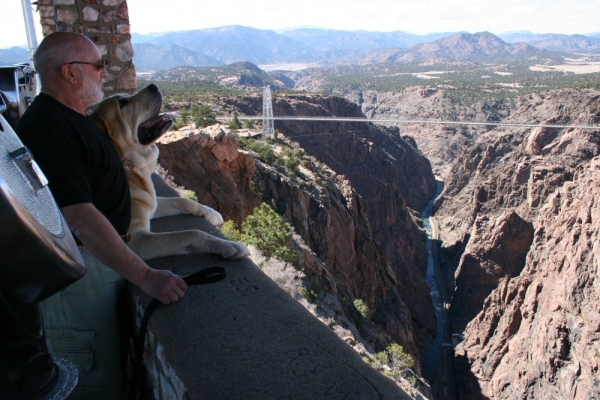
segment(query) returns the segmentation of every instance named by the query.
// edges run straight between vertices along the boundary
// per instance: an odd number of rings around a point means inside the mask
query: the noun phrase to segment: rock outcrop
[[[515,211],[510,211],[491,221],[487,216],[481,216],[476,219],[466,248],[463,254],[456,272],[456,293],[452,301],[450,317],[452,322],[453,331],[463,331],[467,323],[475,317],[481,310],[485,300],[492,291],[497,287],[500,280],[505,277],[514,277],[519,275],[524,265],[526,256],[533,239],[533,224],[523,220]]]
[[[600,394],[598,367],[600,359],[600,283],[597,278],[600,253],[600,129],[557,128],[551,126],[534,128],[497,128],[475,139],[473,146],[464,150],[454,165],[441,199],[437,204],[443,248],[448,260],[456,260],[456,249],[466,247],[458,265],[446,265],[449,274],[455,274],[457,286],[451,311],[460,328],[475,310],[463,308],[465,302],[484,299],[480,312],[470,320],[464,331],[465,340],[456,348],[458,385],[462,399],[480,398],[507,399],[523,398],[532,399],[563,398],[584,399],[597,398]],[[548,125],[597,125],[600,121],[600,91],[572,89],[533,95],[521,101],[519,107],[506,122],[522,122],[536,120]]]
[[[194,191],[199,202],[213,208],[229,219],[239,224],[260,204],[260,199],[252,189],[252,182],[256,169],[256,164],[251,156],[240,151],[236,139],[230,134],[225,134],[219,128],[209,129],[206,134],[196,134],[183,135],[173,132],[164,136],[158,144],[160,151],[160,165],[175,179],[177,184]]]
[[[406,121],[498,121],[507,117],[510,113],[512,105],[509,100],[488,100],[471,105],[466,105],[452,100],[445,89],[439,88],[435,89],[416,86],[389,92],[379,92],[371,90],[353,91],[344,95],[351,101],[360,105],[364,114],[371,119],[380,119]],[[421,152],[430,160],[435,174],[445,180],[450,170],[452,163],[463,148],[471,142],[473,137],[485,132],[486,126],[477,126],[433,124],[422,124],[414,122],[396,123],[403,135],[414,137]]]

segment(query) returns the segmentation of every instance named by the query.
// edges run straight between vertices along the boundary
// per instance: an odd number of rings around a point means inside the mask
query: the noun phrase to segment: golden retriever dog
[[[129,247],[143,259],[147,260],[164,256],[203,252],[218,254],[226,258],[240,258],[250,255],[247,247],[242,243],[222,239],[199,230],[188,230],[164,233],[155,233],[150,231],[150,219],[181,214],[202,216],[215,226],[224,223],[221,214],[209,207],[188,199],[179,197],[157,197],[151,178],[158,162],[159,149],[155,142],[173,126],[173,117],[159,114],[162,103],[162,95],[157,87],[152,84],[135,95],[113,95],[102,101],[95,109],[91,115],[92,120],[110,139],[123,163],[129,183],[131,196],[131,215]]]

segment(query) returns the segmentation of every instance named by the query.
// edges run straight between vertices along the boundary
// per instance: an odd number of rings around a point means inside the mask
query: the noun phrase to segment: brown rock
[[[518,276],[524,266],[526,256],[533,239],[533,225],[525,221],[512,210],[493,220],[483,216],[476,219],[471,233],[469,242],[463,254],[455,276],[456,288],[451,307],[451,316],[454,331],[463,331],[467,323],[479,313],[487,296],[496,288],[501,278]]]
[[[597,278],[600,256],[600,156],[599,130],[537,128],[531,132],[514,129],[498,128],[477,138],[471,148],[465,148],[452,169],[437,213],[445,254],[452,255],[463,245],[465,249],[456,272],[457,289],[451,311],[459,327],[471,318],[464,332],[465,340],[456,350],[456,375],[461,399],[588,399],[600,397],[600,379],[598,373],[600,358],[600,283]],[[528,113],[535,119],[556,124],[586,124],[600,119],[600,92],[593,90],[560,90],[533,97],[523,102],[514,117]],[[533,239],[527,251],[524,245],[514,249],[505,249],[506,235],[497,222],[511,213],[521,217],[520,233],[528,237],[533,231]],[[467,167],[474,153],[493,146],[496,156],[477,174]],[[495,270],[504,273],[500,266],[518,266],[497,281],[497,286],[482,300],[482,282],[492,289]],[[478,296],[482,304],[480,312],[473,317],[464,305],[474,303],[471,295]],[[518,253],[526,255],[524,264],[507,259]],[[446,265],[451,273],[453,265]]]
[[[199,202],[207,205],[222,213],[224,218],[232,220],[239,224],[260,204],[260,200],[250,187],[256,166],[251,156],[238,151],[239,147],[234,137],[230,134],[210,134],[198,133],[179,140],[159,144],[160,152],[160,164],[169,174],[173,176],[176,184],[187,188],[195,192]]]
[[[558,135],[558,129],[549,127],[538,127],[533,129],[531,133],[527,139],[527,143],[526,150],[530,153],[534,155],[538,155],[542,154],[542,149],[547,145],[551,143]],[[542,122],[542,124],[553,124],[557,121],[553,118]]]

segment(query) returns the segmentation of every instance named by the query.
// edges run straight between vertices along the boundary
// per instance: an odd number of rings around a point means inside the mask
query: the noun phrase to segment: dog
[[[127,245],[142,259],[147,260],[165,256],[204,252],[218,254],[225,258],[234,259],[249,256],[249,251],[243,243],[225,240],[199,230],[190,230],[162,233],[150,232],[150,222],[152,218],[183,214],[189,214],[203,217],[216,227],[224,222],[220,213],[209,207],[183,197],[157,197],[151,178],[158,163],[159,149],[155,142],[173,126],[174,118],[166,114],[159,115],[162,102],[162,94],[153,83],[134,95],[119,94],[108,97],[98,104],[90,116],[93,121],[109,138],[122,161],[130,187],[131,207],[130,240]]]

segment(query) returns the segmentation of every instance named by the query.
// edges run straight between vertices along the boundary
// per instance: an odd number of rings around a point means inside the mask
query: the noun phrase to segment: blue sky
[[[435,32],[448,32],[463,31],[472,32],[489,31],[493,33],[521,30],[543,33],[583,34],[600,31],[600,1],[596,0],[370,0],[252,0],[222,0],[210,1],[188,0],[127,0],[132,31],[139,33],[163,32],[173,30],[188,30],[231,25],[241,25],[264,29],[276,30],[293,27],[309,26],[343,30],[391,31],[398,30],[420,34]],[[0,6],[0,49],[27,43],[20,0],[2,0]],[[39,16],[34,12],[34,20],[37,24]],[[42,37],[38,31],[38,41]]]

